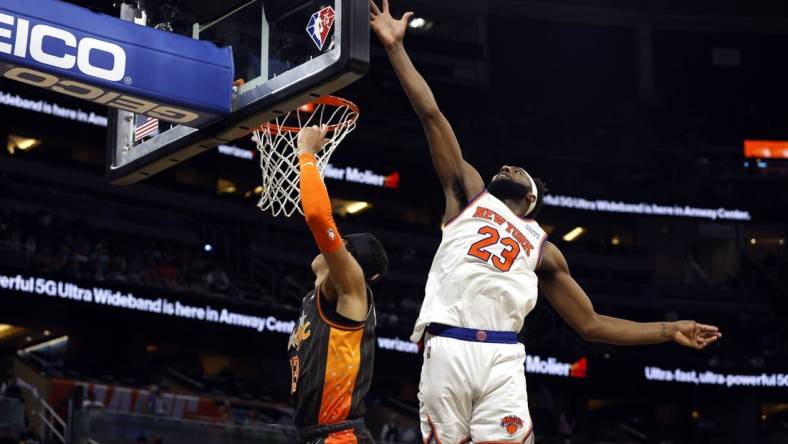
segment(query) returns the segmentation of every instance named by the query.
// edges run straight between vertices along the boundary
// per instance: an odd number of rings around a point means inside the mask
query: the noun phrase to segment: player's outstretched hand
[[[410,20],[413,16],[413,12],[405,12],[400,19],[394,19],[390,13],[389,4],[388,0],[382,0],[382,11],[377,5],[375,0],[370,0],[370,25],[384,46],[389,47],[393,46],[402,42],[403,40]]]
[[[701,350],[721,338],[722,334],[716,326],[701,324],[694,321],[678,321],[671,324],[672,330],[672,339],[679,344],[688,347],[693,348],[697,350]]]
[[[299,154],[304,153],[315,154],[321,150],[325,146],[326,142],[327,126],[324,125],[320,127],[316,126],[305,127],[298,134],[297,142],[298,152]]]

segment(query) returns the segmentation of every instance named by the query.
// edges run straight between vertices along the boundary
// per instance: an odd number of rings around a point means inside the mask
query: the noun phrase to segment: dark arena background
[[[488,181],[503,164],[522,165],[550,187],[539,220],[600,313],[641,321],[693,320],[718,325],[725,335],[706,350],[696,351],[673,344],[621,347],[583,341],[541,297],[519,337],[525,345],[528,397],[537,443],[788,443],[788,210],[788,10],[784,1],[682,0],[392,0],[393,12],[416,11],[404,43],[458,135],[465,157]],[[179,443],[232,444],[294,442],[287,343],[303,297],[315,285],[309,264],[318,251],[302,217],[273,217],[255,208],[261,192],[260,155],[249,135],[227,142],[139,182],[123,186],[108,181],[109,107],[4,78],[0,85],[0,270],[0,443],[85,444]],[[426,138],[379,42],[371,35],[367,74],[333,94],[352,100],[362,110],[357,129],[341,144],[324,173],[338,226],[345,232],[368,231],[378,236],[390,254],[390,274],[375,287],[378,337],[372,386],[366,400],[366,422],[377,442],[420,443],[417,391],[422,355],[408,339],[419,311],[430,264],[440,240],[444,199],[429,156]],[[166,32],[191,33],[190,1],[144,2],[149,24]],[[114,17],[121,16],[121,1],[73,0],[72,4]],[[294,47],[313,45],[300,17],[286,40]],[[249,28],[237,25],[228,41],[249,42]],[[309,15],[323,4],[301,1]],[[27,2],[0,0],[0,10],[11,4]]]

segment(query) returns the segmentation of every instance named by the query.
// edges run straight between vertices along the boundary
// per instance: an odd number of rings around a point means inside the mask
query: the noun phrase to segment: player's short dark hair
[[[538,215],[543,205],[545,195],[549,190],[546,184],[542,179],[538,178],[533,178],[534,183],[536,187],[537,194],[537,198],[536,203],[533,210],[526,217],[534,218]]]
[[[372,284],[376,282],[387,273],[389,261],[387,254],[382,244],[375,236],[370,233],[355,233],[342,236],[346,243],[345,245],[347,249],[360,265],[368,284]]]

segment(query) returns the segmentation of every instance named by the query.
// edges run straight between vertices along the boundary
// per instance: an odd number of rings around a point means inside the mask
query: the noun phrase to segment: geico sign
[[[29,68],[6,65],[7,70],[1,74],[7,78],[86,100],[139,114],[144,114],[156,118],[179,124],[187,124],[199,118],[198,114],[184,109],[169,106],[132,96],[111,91],[95,86],[76,81],[66,79]]]
[[[29,58],[43,64],[63,69],[70,70],[76,66],[80,72],[89,76],[109,81],[119,81],[124,78],[126,69],[126,53],[123,48],[113,43],[88,37],[77,41],[77,37],[69,31],[44,24],[36,24],[31,29],[29,20],[18,18],[11,15],[0,13],[0,39],[11,39],[13,29],[17,32],[13,43],[0,42],[0,52],[13,55],[23,59]],[[112,66],[108,69],[96,66],[91,63],[91,54],[94,50],[108,54],[112,57]],[[53,52],[52,48],[60,45],[50,45],[50,52],[45,51],[44,44],[44,38],[58,40],[63,43],[65,50]],[[69,51],[70,47],[77,51]]]

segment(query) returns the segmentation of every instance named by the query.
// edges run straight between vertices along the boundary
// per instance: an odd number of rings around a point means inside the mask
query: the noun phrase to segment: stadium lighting
[[[213,248],[211,244],[206,243],[204,246],[204,250],[205,252],[209,252],[213,251]]]
[[[62,337],[55,338],[32,346],[22,349],[20,353],[29,353],[49,347],[53,347],[61,344],[68,341],[69,337],[67,336],[60,336]]]
[[[17,149],[21,151],[28,151],[40,145],[43,142],[39,139],[25,137],[12,134],[8,136],[7,145],[7,149],[10,154],[14,154]]]
[[[368,202],[358,201],[359,202],[354,202],[347,205],[346,209],[347,213],[351,214],[355,214],[361,212],[371,206]]]
[[[235,193],[237,189],[235,182],[227,179],[221,179],[221,178],[217,180],[217,190],[219,194],[231,194]]]
[[[757,244],[757,239],[755,238],[751,238],[750,240],[750,244],[754,245]]]
[[[578,238],[580,236],[585,232],[584,228],[578,226],[568,232],[563,236],[563,240],[567,242],[571,242]]]
[[[352,214],[357,214],[369,209],[373,206],[370,202],[340,199],[336,198],[331,198],[333,211],[340,216],[345,217]]]
[[[412,29],[424,31],[428,30],[433,26],[433,22],[427,19],[420,17],[414,17],[410,22],[408,26]]]
[[[621,241],[620,240],[619,236],[615,235],[611,238],[611,244],[615,246],[619,245]]]
[[[14,331],[16,330],[13,325],[4,324],[0,324],[0,339],[4,339],[7,337],[15,336],[14,335],[18,332]]]

